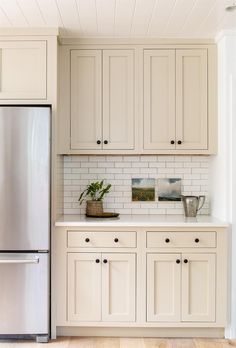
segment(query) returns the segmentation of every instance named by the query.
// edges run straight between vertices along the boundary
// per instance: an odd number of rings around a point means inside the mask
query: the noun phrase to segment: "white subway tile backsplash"
[[[182,194],[202,195],[206,195],[207,198],[203,208],[200,212],[202,214],[210,214],[209,185],[209,169],[210,157],[208,156],[118,156],[64,156],[64,214],[85,214],[85,202],[81,206],[78,201],[79,195],[91,181],[105,179],[106,183],[111,183],[112,187],[111,191],[104,201],[104,210],[112,212],[116,211],[122,214],[183,214],[182,202],[158,202],[158,197],[157,192],[158,178],[182,178]],[[132,202],[132,191],[131,193],[132,178],[156,178],[156,202]]]

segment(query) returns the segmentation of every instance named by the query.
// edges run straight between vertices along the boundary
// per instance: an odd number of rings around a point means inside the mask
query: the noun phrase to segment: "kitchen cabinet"
[[[79,43],[60,46],[60,93],[59,104],[59,153],[64,154],[201,154],[217,154],[217,49],[215,43],[194,43],[190,44],[178,43],[151,44],[140,41],[134,40],[112,42],[107,40],[85,44]]]
[[[102,99],[102,54],[100,50],[72,50],[71,53],[71,148],[76,149],[87,150],[91,149],[93,150],[102,148]]]
[[[175,60],[175,50],[144,50],[144,116],[143,120],[144,136],[144,150],[153,149],[172,149],[176,146],[171,142],[175,142]]]
[[[144,121],[143,125],[144,129],[144,150],[207,150],[208,146],[208,76],[207,49],[184,49],[152,50],[144,49]]]
[[[179,322],[181,317],[181,308],[180,310],[181,302],[181,267],[177,261],[181,259],[181,254],[148,254],[147,257],[147,321],[150,322],[154,321],[167,322]]]
[[[77,322],[96,321],[135,321],[135,254],[113,253],[68,253],[68,320]]]
[[[101,320],[101,266],[95,261],[101,259],[101,255],[98,253],[68,253],[68,321],[97,321]]]
[[[215,259],[217,255],[213,254],[200,254],[196,253],[186,254],[182,254],[182,321],[193,322],[215,322],[215,315],[216,275],[215,271],[216,267]]]
[[[215,254],[176,254],[157,254],[147,254],[147,321],[190,322],[215,322]]]
[[[53,237],[54,248],[53,263],[53,281],[55,292],[53,297],[57,307],[56,324],[60,329],[60,333],[67,333],[65,327],[107,329],[107,328],[122,329],[127,322],[130,328],[139,329],[140,335],[145,334],[145,329],[164,328],[171,334],[204,334],[206,329],[212,331],[227,327],[227,230],[225,226],[207,226],[205,216],[203,226],[197,227],[199,222],[194,223],[184,222],[182,226],[174,226],[173,218],[169,219],[170,223],[167,227],[168,216],[154,228],[154,217],[149,217],[143,222],[143,217],[130,216],[130,224],[128,218],[120,216],[120,220],[114,221],[96,222],[96,227],[93,221],[87,220],[88,227],[83,219],[77,225],[74,221],[70,223],[66,222],[56,227]],[[178,328],[185,331],[177,332]]]
[[[133,50],[96,50],[71,50],[71,149],[80,151],[93,150],[126,150],[134,150],[134,145],[135,122],[134,117],[134,88],[135,84],[134,71],[134,54]]]
[[[1,72],[0,87],[0,99],[7,99],[11,100],[16,99],[37,99],[41,100],[47,98],[47,41],[27,41],[20,40],[18,41],[0,41],[0,68]]]

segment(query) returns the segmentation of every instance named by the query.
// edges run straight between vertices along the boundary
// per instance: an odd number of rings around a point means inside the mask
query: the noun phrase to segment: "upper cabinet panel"
[[[46,41],[0,41],[0,99],[47,99],[47,50]]]
[[[101,148],[102,138],[102,120],[101,99],[102,77],[101,63],[102,61],[102,55],[100,50],[72,50],[71,53],[71,149],[88,150],[92,149],[96,150]]]
[[[101,43],[70,45],[64,45],[60,50],[60,72],[59,153],[66,154],[139,154],[201,154],[208,155],[217,153],[217,48],[215,44],[170,44],[154,45],[134,42],[130,39],[129,44],[114,44],[109,40]]]
[[[144,133],[144,150],[152,149],[156,150],[161,149],[163,150],[175,148],[174,144],[175,136],[175,50],[144,50],[144,117],[143,121]]]
[[[207,76],[207,50],[190,49],[192,50],[176,50],[176,131],[177,149],[189,149],[202,150],[208,148],[208,108],[207,103],[208,99]]]
[[[104,50],[103,53],[103,136],[104,150],[107,149],[113,150],[120,149],[129,150],[134,148],[134,131],[135,127],[134,116],[134,88],[135,84],[134,67],[134,54],[133,50]]]

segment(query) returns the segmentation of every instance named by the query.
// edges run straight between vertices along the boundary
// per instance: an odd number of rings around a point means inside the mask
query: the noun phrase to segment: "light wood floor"
[[[0,348],[37,348],[41,347],[62,348],[231,348],[236,347],[236,340],[232,341],[220,339],[172,339],[138,338],[80,338],[72,337],[70,338],[61,338],[48,344],[40,345],[31,341],[19,342],[0,342]]]

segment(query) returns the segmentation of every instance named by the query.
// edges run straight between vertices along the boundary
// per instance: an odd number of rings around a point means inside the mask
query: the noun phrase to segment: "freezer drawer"
[[[25,254],[15,253],[0,253],[0,335],[9,335],[48,334],[49,330],[49,254],[29,253]]]

